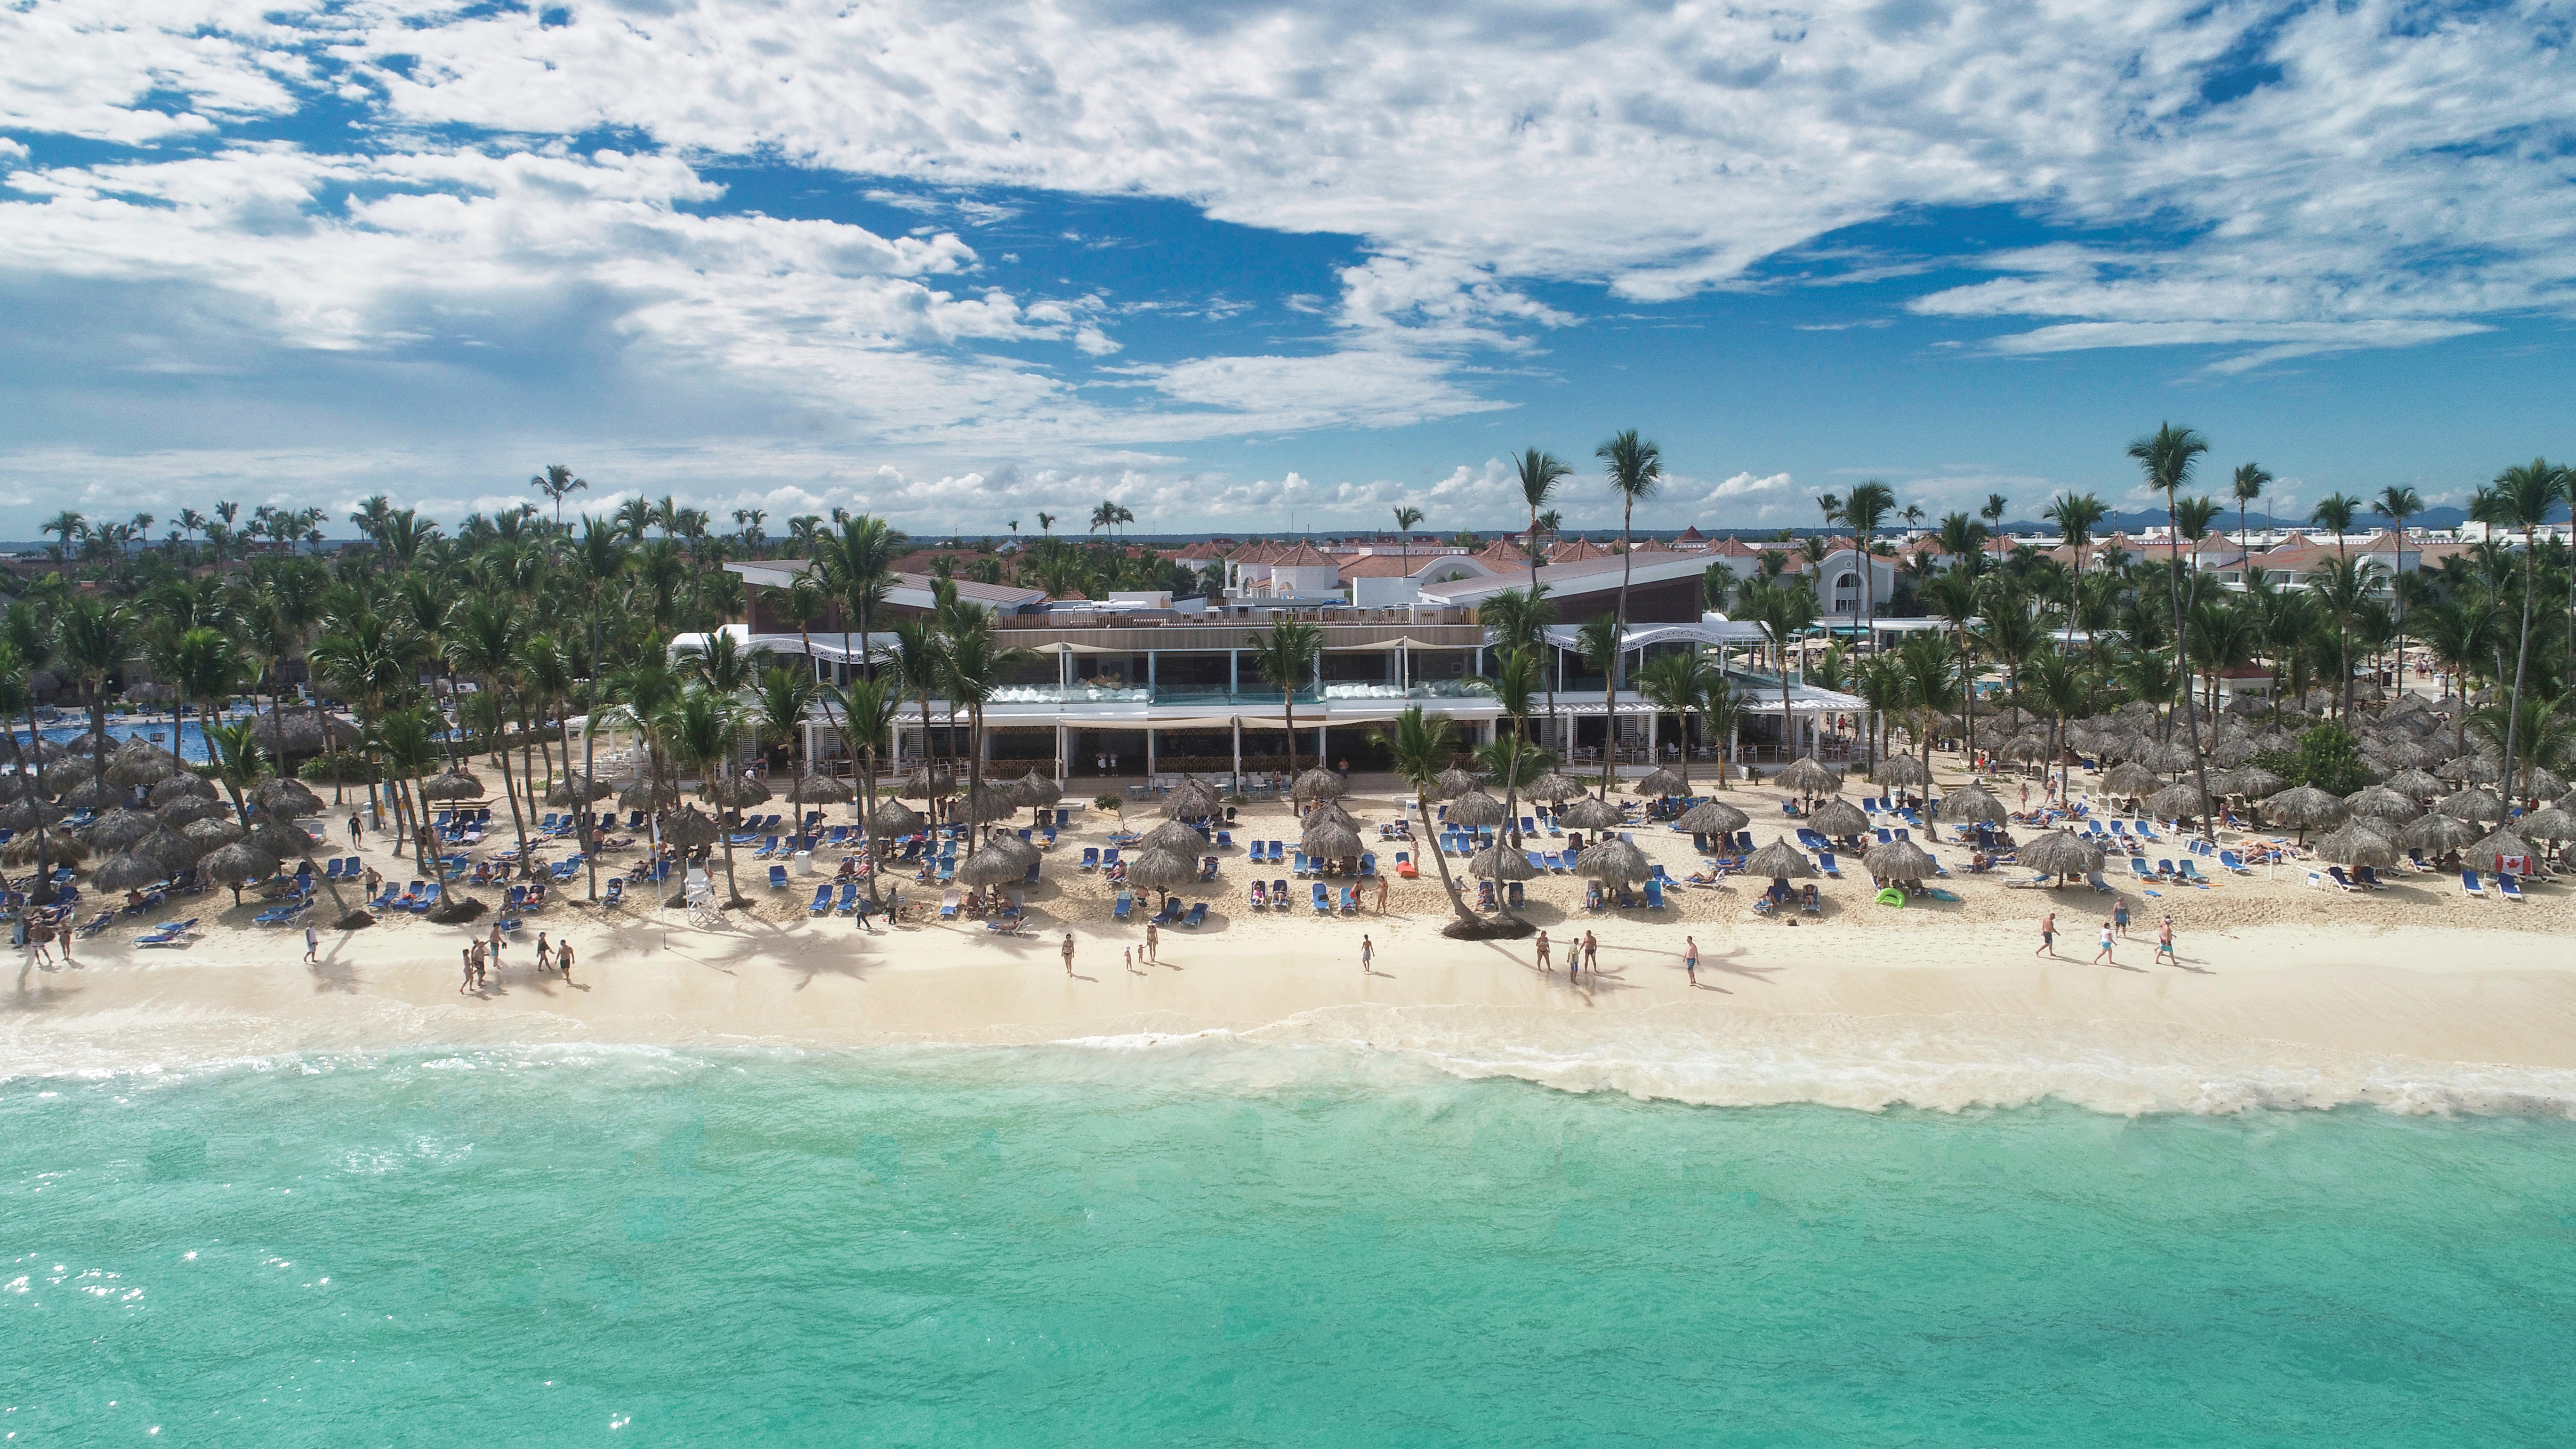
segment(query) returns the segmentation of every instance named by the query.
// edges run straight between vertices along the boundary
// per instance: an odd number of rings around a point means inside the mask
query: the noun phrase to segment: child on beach
[[[303,960],[305,964],[318,964],[318,929],[309,921],[304,930],[305,948]]]
[[[2117,964],[2113,956],[2115,937],[2113,923],[2106,919],[2101,924],[2099,939],[2099,951],[2091,964],[2100,964],[2104,963]]]

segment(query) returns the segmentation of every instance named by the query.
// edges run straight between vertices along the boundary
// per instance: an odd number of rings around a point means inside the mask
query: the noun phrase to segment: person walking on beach
[[[1067,976],[1071,977],[1075,974],[1073,968],[1075,953],[1075,943],[1073,935],[1069,932],[1063,936],[1060,952]]]
[[[467,994],[475,987],[476,970],[471,948],[462,948],[461,952],[462,964],[462,981],[460,987],[460,994]]]
[[[303,960],[305,964],[318,964],[318,929],[309,921],[304,930],[305,950]]]
[[[2174,936],[2172,919],[2169,915],[2162,918],[2158,935],[2158,942],[2155,955],[2151,960],[2162,960],[2178,966],[2180,962],[2174,950],[2173,940]]]
[[[2123,896],[2115,902],[2114,917],[2114,927],[2118,936],[2125,938],[2130,935],[2130,916],[2128,904]]]
[[[573,984],[572,976],[575,954],[572,944],[568,940],[559,947],[557,958],[558,968],[566,984]]]
[[[1587,930],[1584,934],[1582,947],[1584,970],[1586,974],[1597,976],[1597,960],[1598,946],[1597,937],[1594,932]]]
[[[2053,910],[2044,914],[2040,929],[2042,940],[2040,947],[2034,951],[2034,956],[2045,955],[2052,957],[2056,955],[2053,943],[2056,932],[2054,914]]]
[[[1373,975],[1373,961],[1374,951],[1373,942],[1369,936],[1364,933],[1360,951],[1360,956],[1364,976]]]
[[[347,827],[352,849],[358,849],[362,845],[363,829],[360,817],[354,809],[348,818]]]
[[[1551,945],[1547,932],[1542,929],[1537,932],[1535,946],[1536,960],[1543,973],[1552,975]]]
[[[541,974],[551,971],[554,965],[552,950],[546,932],[541,931],[537,941],[535,955],[538,968]]]
[[[489,947],[491,959],[496,970],[502,966],[506,943],[501,925],[496,918],[489,935]]]
[[[1378,881],[1377,898],[1377,911],[1382,916],[1387,912],[1390,894],[1390,882],[1387,876],[1381,874]]]
[[[2099,939],[2099,951],[2091,964],[2117,964],[2113,956],[2115,936],[2112,922],[2106,919],[2101,924]]]
[[[1686,935],[1683,956],[1688,983],[1691,989],[1697,989],[1696,971],[1699,960],[1699,951],[1693,937]]]
[[[856,899],[854,916],[858,930],[874,933],[871,923],[871,903],[863,893]]]
[[[1159,930],[1156,923],[1148,920],[1141,959],[1159,964]]]

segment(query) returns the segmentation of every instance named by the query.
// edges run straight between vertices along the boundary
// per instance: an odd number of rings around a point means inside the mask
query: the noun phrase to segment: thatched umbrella
[[[1430,796],[1436,800],[1450,800],[1469,791],[1480,788],[1480,777],[1469,771],[1453,766],[1435,776]]]
[[[1595,797],[1586,796],[1564,806],[1557,815],[1564,825],[1582,829],[1604,830],[1617,828],[1626,823],[1625,813],[1616,806]]]
[[[178,758],[166,749],[144,742],[135,742],[117,751],[108,764],[107,777],[110,782],[121,787],[152,786],[183,772],[183,767]]]
[[[729,774],[705,782],[703,793],[717,806],[726,810],[739,810],[767,803],[775,797],[766,784],[747,775]]]
[[[1919,881],[1934,873],[1934,862],[1928,853],[1909,840],[1877,845],[1868,850],[1863,857],[1864,867],[1872,877],[1885,881]]]
[[[1192,827],[1175,819],[1163,821],[1144,833],[1138,842],[1138,849],[1145,850],[1160,848],[1191,854],[1203,853],[1208,848],[1209,841]]]
[[[243,842],[260,853],[284,859],[309,854],[317,842],[303,828],[283,820],[267,819],[249,828]]]
[[[2263,697],[2249,694],[2235,696],[2223,709],[2222,713],[2242,717],[2267,713],[2271,708],[2271,702]]]
[[[2196,784],[2186,782],[2173,785],[2157,792],[2144,803],[2156,817],[2179,820],[2200,818],[2204,808],[2204,802]]]
[[[126,808],[118,808],[102,815],[80,833],[92,845],[106,851],[121,851],[152,834],[160,826],[153,814]]]
[[[1820,805],[1810,818],[1810,828],[1828,837],[1841,838],[1867,835],[1873,827],[1865,813],[1845,799],[1837,796]]]
[[[2207,752],[2209,762],[2224,769],[2232,769],[2245,763],[2255,752],[2250,740],[2242,738],[2233,738],[2214,743]]]
[[[2515,821],[2516,831],[2529,839],[2564,842],[2576,838],[2576,817],[2560,806],[2546,806]]]
[[[1009,789],[989,783],[978,783],[973,790],[951,807],[951,818],[970,823],[977,823],[1010,819],[1021,808]]]
[[[1315,803],[1302,812],[1301,827],[1310,828],[1328,821],[1356,830],[1361,822],[1337,801],[1327,800]]]
[[[2038,733],[2024,733],[2007,742],[2002,752],[2006,757],[2025,763],[2033,763],[2054,757],[2054,751],[2046,735]]]
[[[2469,859],[2476,861],[2492,861],[2499,857],[2523,857],[2537,863],[2537,853],[2529,843],[2513,830],[2500,827],[2467,847],[2463,854]]]
[[[1036,846],[1007,829],[990,832],[978,848],[977,855],[995,854],[1012,861],[1024,872],[1029,865],[1036,863],[1041,859],[1041,853]]]
[[[966,885],[982,886],[999,885],[1019,880],[1025,875],[1026,863],[989,844],[956,866],[955,879]]]
[[[276,777],[259,783],[246,793],[247,800],[283,819],[318,815],[324,807],[320,797],[302,782],[290,778]]]
[[[1173,820],[1205,819],[1221,812],[1223,800],[1214,789],[1201,780],[1186,779],[1170,793],[1161,807],[1164,814]],[[1041,803],[1023,799],[1021,803]]]
[[[1997,797],[1980,785],[1969,784],[1947,792],[1940,799],[1940,813],[1944,819],[1968,822],[2003,823],[2009,819],[2009,811]]]
[[[2410,797],[2383,785],[2372,785],[2345,796],[2346,803],[2355,816],[2401,823],[2414,819],[2424,813],[2423,807]]]
[[[97,890],[111,892],[132,890],[159,883],[172,874],[154,857],[127,852],[110,856],[97,867],[91,878],[91,885]]]
[[[714,844],[724,833],[714,818],[694,806],[689,806],[661,817],[658,823],[661,838],[678,849],[691,850]]]
[[[245,837],[246,829],[236,821],[227,817],[194,820],[181,828],[180,833],[199,849],[210,852]]]
[[[832,775],[809,772],[795,776],[791,782],[788,793],[791,799],[803,804],[843,804],[856,798],[857,792],[850,783]]]
[[[2258,752],[2273,753],[2295,753],[2299,747],[2299,742],[2296,736],[2275,727],[2257,736],[2253,742]]]
[[[154,812],[162,824],[177,828],[199,821],[211,819],[231,819],[235,813],[224,801],[192,797],[183,797],[160,807]]]
[[[881,838],[894,839],[910,835],[920,830],[924,823],[924,817],[890,796],[878,802],[868,822],[871,834]]]
[[[2099,846],[2064,829],[2040,831],[2036,838],[2017,846],[2016,864],[2037,872],[2058,876],[2082,876],[2100,868],[2103,853]]]
[[[1653,867],[1641,850],[1633,844],[1615,837],[1608,837],[1579,853],[1576,865],[1577,873],[1585,878],[1610,884],[1642,882],[1652,877]]]
[[[60,796],[81,785],[92,781],[96,775],[96,768],[93,762],[84,758],[68,758],[43,770],[39,778],[41,788],[45,794]]]
[[[1331,770],[1320,768],[1312,768],[1298,776],[1292,785],[1292,798],[1296,800],[1325,799],[1338,798],[1347,792],[1347,784],[1340,775]]]
[[[1197,882],[1198,862],[1195,856],[1167,849],[1146,849],[1127,863],[1126,881],[1130,886],[1154,890],[1164,895]],[[1356,852],[1357,844],[1354,836],[1351,849]]]
[[[1709,800],[1686,809],[1674,822],[1676,828],[1695,834],[1731,835],[1749,825],[1749,817],[1742,811],[1721,801]]]
[[[1552,770],[1524,786],[1521,793],[1532,800],[1553,804],[1559,804],[1588,794],[1585,784]]]
[[[84,778],[80,783],[62,792],[59,802],[70,809],[104,809],[120,803],[129,797],[130,791],[111,785],[107,785],[90,778]]]
[[[1925,786],[1929,784],[1929,775],[1921,760],[1909,755],[1898,755],[1879,761],[1869,776],[1878,785],[1893,787]]]
[[[423,782],[417,787],[417,792],[423,800],[453,800],[480,799],[484,793],[483,783],[472,773],[460,768],[452,767],[446,771]],[[638,803],[630,808],[650,808],[645,803]]]
[[[1475,852],[1466,866],[1469,877],[1499,881],[1526,880],[1536,877],[1540,871],[1529,863],[1525,852],[1498,845]]]
[[[49,833],[45,838],[45,854],[49,863],[77,865],[88,859],[92,852],[88,846],[75,837]],[[0,848],[0,863],[16,866],[32,865],[37,859],[38,836],[30,833],[16,836]]]
[[[1773,878],[1800,878],[1817,875],[1816,868],[1803,851],[1792,844],[1784,837],[1776,836],[1774,842],[1755,851],[1744,863],[1743,873],[1749,876]]]
[[[1688,793],[1688,783],[1679,772],[1667,767],[1658,767],[1639,780],[1632,789],[1639,796],[1668,797],[1682,796]]]
[[[1311,826],[1303,834],[1299,847],[1309,856],[1326,859],[1343,859],[1357,856],[1361,850],[1361,841],[1355,830],[1336,821],[1327,820]]]
[[[2261,808],[2270,819],[2296,827],[2303,835],[2307,829],[2337,825],[2348,817],[2351,810],[2341,798],[2315,787],[2302,785],[2266,798],[2261,803]]]
[[[1773,784],[1789,792],[1810,797],[1824,795],[1837,789],[1842,781],[1840,773],[1818,762],[1811,756],[1802,756],[1773,777]]]
[[[1503,802],[1480,790],[1470,790],[1450,800],[1445,818],[1448,822],[1472,828],[1495,826],[1506,823],[1509,818]]]
[[[2568,782],[2544,767],[2535,766],[2525,771],[2518,787],[2523,796],[2540,799],[2555,799],[2565,796],[2569,791]]]
[[[0,828],[20,832],[32,831],[40,824],[51,825],[65,818],[68,812],[61,807],[39,800],[31,801],[23,800],[0,807]]]
[[[2469,786],[2439,801],[2434,808],[2443,814],[2459,819],[2477,822],[2500,820],[2506,815],[2506,805],[2496,793],[2481,786]]]
[[[2366,820],[2355,819],[2315,839],[2311,846],[2319,857],[2333,863],[2352,866],[2369,866],[2375,869],[2393,865],[2397,857],[2395,844]]]
[[[2442,854],[2461,849],[2480,837],[2479,828],[2472,823],[2438,813],[2428,813],[2405,825],[2398,835],[2399,843],[2408,849],[2427,850]]]
[[[2445,780],[2480,783],[2493,782],[2501,778],[2501,767],[2495,762],[2475,752],[2451,758],[2433,772]]]
[[[678,803],[681,798],[676,788],[666,783],[657,775],[647,775],[631,782],[619,791],[618,799],[621,809],[661,812]]]
[[[564,779],[553,786],[544,796],[544,804],[560,807],[578,807],[615,793],[614,787],[576,771],[568,771]]]
[[[130,846],[126,853],[151,860],[162,867],[164,874],[171,874],[191,866],[205,853],[205,849],[179,831],[166,827],[157,827],[154,832]]]
[[[2250,800],[2259,800],[2281,792],[2288,782],[2274,772],[2263,767],[2248,765],[2210,780],[2213,793],[2236,796]]]
[[[2400,770],[2417,768],[2432,760],[2434,753],[2419,741],[2400,735],[2393,735],[2381,738],[2375,746],[2365,748],[2364,753],[2378,759],[2393,769]]]
[[[1033,768],[1025,776],[1010,785],[1014,795],[1025,807],[1050,807],[1060,802],[1063,793],[1060,785],[1048,775]],[[1199,782],[1185,782],[1184,789]],[[845,793],[841,798],[845,800],[850,797]]]
[[[928,800],[939,799],[955,792],[955,782],[953,775],[945,769],[934,769],[926,765],[915,769],[901,779],[894,792],[898,797]]]
[[[232,889],[236,906],[240,904],[240,890],[243,885],[266,879],[277,874],[281,857],[261,850],[244,840],[215,848],[198,862],[198,869],[207,879]]]
[[[2386,788],[2420,801],[2441,794],[2446,786],[2439,778],[2421,769],[2406,769],[2390,776],[2380,783]]]
[[[363,740],[363,733],[357,726],[342,718],[307,708],[286,710],[282,723],[285,753],[294,754],[318,754],[332,748],[353,748]],[[281,723],[278,709],[269,709],[251,717],[257,739],[263,750],[278,752]]]

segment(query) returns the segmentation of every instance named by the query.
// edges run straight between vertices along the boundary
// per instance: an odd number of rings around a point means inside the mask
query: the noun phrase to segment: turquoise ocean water
[[[1954,1113],[1697,1107],[1445,1076],[1381,1053],[1226,1044],[1170,1053],[1076,1047],[801,1054],[567,1050],[332,1059],[0,1086],[0,1430],[12,1445],[721,1444],[2542,1445],[2576,1437],[2576,1125],[2550,1115],[2437,1118],[2361,1108],[2125,1118],[2054,1105]]]

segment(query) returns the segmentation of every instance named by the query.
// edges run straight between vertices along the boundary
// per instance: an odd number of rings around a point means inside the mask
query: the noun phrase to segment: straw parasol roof
[[[711,801],[724,809],[735,810],[767,803],[774,797],[767,785],[757,779],[743,775],[723,775],[706,782],[704,792]]]
[[[1164,848],[1186,853],[1197,854],[1206,850],[1208,842],[1197,830],[1175,819],[1163,821],[1144,833],[1138,843],[1138,849]]]
[[[1982,786],[1970,784],[1945,793],[1940,800],[1941,814],[1945,819],[1970,822],[2002,823],[2009,819],[2009,812],[2000,800]]]
[[[1631,843],[1611,837],[1587,848],[1578,855],[1577,873],[1586,878],[1607,883],[1641,882],[1651,877],[1654,869],[1641,850]]]
[[[92,845],[106,851],[121,851],[152,834],[160,825],[151,813],[124,808],[106,812],[80,833]]]
[[[211,851],[243,838],[247,832],[242,825],[230,818],[208,818],[190,822],[180,829],[180,833],[201,850]]]
[[[1167,849],[1146,849],[1132,859],[1127,866],[1127,882],[1132,886],[1151,889],[1164,893],[1196,883],[1198,864],[1196,857]]]
[[[2521,793],[2531,798],[2554,799],[2565,796],[2569,791],[2568,782],[2544,767],[2535,766],[2525,771],[2519,786]]]
[[[2204,802],[2196,783],[2185,782],[2175,784],[2157,792],[2146,801],[2148,809],[2158,816],[2171,819],[2198,819],[2204,811]]]
[[[1933,873],[1934,863],[1928,853],[1910,841],[1894,841],[1872,847],[1863,857],[1865,869],[1874,878],[1895,881],[1920,881]]]
[[[2537,840],[2564,841],[2576,839],[2576,817],[2560,806],[2546,806],[2515,821],[2515,829],[2526,838]]]
[[[1625,814],[1620,808],[1595,797],[1585,796],[1563,807],[1557,816],[1563,824],[1583,829],[1614,829],[1625,823]]]
[[[1361,843],[1356,831],[1338,821],[1326,820],[1309,826],[1303,833],[1300,846],[1308,855],[1329,858],[1343,858],[1360,854]]]
[[[553,786],[544,797],[545,804],[561,807],[582,805],[615,793],[614,787],[576,771],[569,771],[564,779]]]
[[[2406,848],[2432,851],[2440,853],[2461,849],[2479,837],[2478,827],[2468,822],[2438,813],[2428,813],[2404,826],[2398,835],[2399,843]]]
[[[39,778],[41,788],[47,794],[60,795],[95,778],[97,769],[93,761],[86,758],[68,758],[43,770]]]
[[[1743,811],[1720,801],[1708,800],[1686,810],[1673,822],[1678,829],[1697,834],[1732,834],[1745,828],[1749,823],[1749,818]]]
[[[49,833],[45,837],[45,854],[48,861],[59,864],[77,864],[89,858],[91,849],[75,837]],[[37,860],[38,837],[35,833],[19,834],[0,848],[0,863],[22,866],[33,863]]]
[[[216,799],[220,793],[212,783],[192,772],[181,772],[154,785],[147,794],[148,803],[155,806],[166,806],[178,800],[190,798]]]
[[[1221,812],[1223,802],[1216,790],[1203,781],[1194,778],[1184,780],[1166,799],[1161,807],[1164,814],[1174,820],[1206,818]],[[1053,803],[1024,799],[1022,804]]]
[[[2483,822],[2502,819],[2506,813],[2505,803],[2491,790],[2474,785],[2457,792],[2439,801],[2434,808],[2441,813],[2458,819]]]
[[[2239,737],[2218,741],[2211,746],[2206,755],[2210,763],[2225,769],[2232,769],[2245,763],[2256,752],[2249,739]]]
[[[678,803],[680,799],[677,790],[656,776],[649,775],[630,782],[617,793],[620,807],[625,809],[660,811]]]
[[[1359,822],[1350,812],[1337,801],[1328,800],[1316,803],[1302,813],[1301,826],[1309,829],[1327,820],[1357,830]]]
[[[110,785],[105,785],[92,778],[84,778],[80,783],[63,792],[60,798],[63,805],[75,809],[100,809],[119,803],[128,796],[129,791]]]
[[[312,836],[300,827],[285,821],[270,819],[253,826],[244,837],[244,843],[262,854],[282,858],[309,854],[315,843]]]
[[[2260,804],[2267,816],[2302,830],[2338,824],[2350,815],[2350,809],[2342,799],[2315,787],[2302,785],[2266,798]]]
[[[1525,852],[1497,845],[1476,852],[1467,863],[1467,874],[1474,878],[1502,881],[1525,880],[1536,877],[1540,872],[1528,862]]]
[[[2054,753],[2050,743],[2044,734],[2033,732],[2017,736],[2005,745],[2003,752],[2007,757],[2026,763],[2030,763],[2052,758]]]
[[[265,879],[277,873],[281,859],[246,842],[236,842],[216,848],[198,862],[198,869],[208,879],[218,884],[238,889],[242,885]]]
[[[1588,789],[1583,784],[1559,772],[1552,770],[1523,787],[1522,794],[1531,799],[1552,804],[1559,804],[1586,794]]]
[[[935,770],[926,765],[918,768],[901,778],[894,793],[900,798],[929,800],[945,797],[955,791],[954,775],[944,769]]]
[[[205,853],[203,848],[175,829],[160,826],[152,834],[128,847],[128,853],[149,859],[163,867],[165,873],[172,873],[192,865]]]
[[[154,884],[168,878],[171,873],[154,857],[127,852],[110,856],[97,867],[91,878],[91,886],[102,891],[126,891]]]
[[[2391,775],[2381,782],[2384,787],[2420,801],[2443,793],[2445,783],[2434,775],[2420,769],[2407,769]]]
[[[2087,874],[2099,868],[2103,857],[2100,847],[2063,829],[2041,831],[2036,838],[2017,846],[2016,864],[2038,872],[2062,876]]]
[[[1666,767],[1659,767],[1640,779],[1633,788],[1634,793],[1643,796],[1670,797],[1688,794],[1688,783],[1679,772]]]
[[[2424,814],[2423,807],[2407,795],[2383,785],[2372,785],[2347,795],[2345,800],[2355,816],[2403,823]]]
[[[1062,799],[1062,788],[1051,776],[1033,767],[1021,778],[1008,786],[1022,805],[1034,807],[1053,806]]]
[[[151,786],[182,772],[183,766],[176,756],[167,750],[145,742],[134,742],[117,751],[107,767],[107,777],[111,783],[122,787]]]
[[[858,794],[851,784],[835,776],[808,771],[797,775],[790,781],[787,793],[794,802],[816,804],[834,804],[850,802]]]
[[[1338,798],[1347,792],[1347,784],[1340,775],[1328,769],[1312,768],[1299,775],[1292,785],[1292,798],[1298,800]]]
[[[297,754],[321,753],[327,749],[354,747],[363,739],[362,731],[348,720],[309,708],[293,708],[285,711],[282,726],[285,752]],[[278,751],[281,726],[280,711],[273,708],[251,716],[257,739],[264,750]]]
[[[1865,835],[1873,828],[1865,813],[1847,800],[1837,796],[1820,805],[1810,819],[1810,827],[1824,835],[1837,838]]]
[[[248,799],[273,814],[289,818],[314,815],[322,812],[323,803],[318,795],[300,781],[281,777],[263,781],[245,794]]]
[[[1449,822],[1470,827],[1496,826],[1505,823],[1508,818],[1504,803],[1481,790],[1470,790],[1455,797],[1449,802],[1446,818]]]
[[[1039,848],[1009,830],[993,831],[980,844],[977,854],[998,854],[1016,861],[1024,872],[1029,864],[1042,859]]]
[[[2537,853],[2525,839],[2512,830],[2501,827],[2467,847],[2465,854],[2476,860],[2487,860],[2500,856],[2536,857]]]
[[[1812,796],[1830,793],[1842,783],[1840,773],[1825,766],[1810,756],[1802,756],[1773,777],[1773,783],[1782,789],[1803,795]]]
[[[954,818],[972,823],[1007,819],[1016,814],[1021,807],[1009,789],[989,783],[980,783],[952,807],[951,813]]]
[[[1442,771],[1435,777],[1430,795],[1435,800],[1450,800],[1480,787],[1480,778],[1472,772],[1454,766]]]
[[[35,799],[35,801],[19,801],[0,808],[0,828],[23,832],[35,829],[40,822],[49,825],[64,819],[68,812],[61,807]]]
[[[905,806],[896,798],[889,796],[878,803],[869,821],[871,832],[881,837],[896,838],[909,835],[921,829],[924,822],[922,815]]]
[[[2481,783],[2497,781],[2501,776],[2501,769],[2497,763],[2475,752],[2451,758],[2435,769],[2434,774],[2446,780]]]
[[[2363,819],[2356,819],[2315,839],[2311,845],[2319,857],[2337,864],[2378,868],[2394,864],[2398,853],[2394,842]]]
[[[1785,837],[1775,836],[1774,842],[1757,850],[1744,862],[1743,873],[1757,877],[1780,878],[1802,878],[1817,874],[1816,868],[1803,851],[1790,843]]]
[[[1929,784],[1929,775],[1921,761],[1910,755],[1898,755],[1879,761],[1869,776],[1876,783],[1887,786],[1921,786]]]
[[[2212,778],[2210,784],[2213,793],[2236,796],[2251,800],[2266,798],[2283,790],[2288,783],[2280,775],[2264,767],[2248,765]]]
[[[1027,863],[988,843],[956,867],[955,879],[966,885],[996,885],[1018,880],[1025,875]]]
[[[452,768],[423,782],[418,788],[419,795],[426,800],[457,799],[478,799],[484,794],[484,786],[477,776],[461,768]],[[646,808],[652,801],[635,801],[632,808]]]
[[[712,844],[720,838],[722,831],[713,818],[695,806],[688,806],[659,818],[659,833],[664,840],[679,848],[690,849]]]
[[[2419,741],[2400,735],[2385,736],[2364,748],[2364,753],[2378,759],[2393,769],[2408,769],[2420,767],[2432,760],[2433,752]]]

